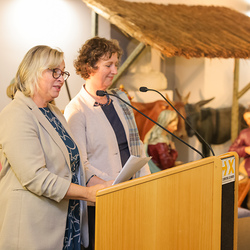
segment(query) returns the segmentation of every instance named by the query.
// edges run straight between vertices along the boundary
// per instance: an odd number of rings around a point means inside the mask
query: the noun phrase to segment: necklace
[[[111,101],[110,97],[107,95],[107,102],[103,104],[96,101],[95,100],[94,106],[99,106],[103,107],[109,105]]]

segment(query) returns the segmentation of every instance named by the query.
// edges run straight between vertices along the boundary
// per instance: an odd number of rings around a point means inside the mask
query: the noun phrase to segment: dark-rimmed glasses
[[[61,75],[65,81],[66,80],[67,80],[70,75],[70,73],[66,71],[62,71],[62,70],[58,68],[53,68],[55,69],[48,69],[52,71],[52,74],[53,78],[58,79]]]

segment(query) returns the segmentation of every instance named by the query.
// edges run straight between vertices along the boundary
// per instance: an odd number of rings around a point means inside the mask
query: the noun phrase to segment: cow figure
[[[211,99],[198,102],[194,104],[186,104],[185,107],[186,114],[186,118],[188,122],[203,138],[209,145],[213,144],[215,145],[222,144],[230,140],[231,136],[231,115],[232,109],[231,107],[221,108],[213,109],[215,108],[201,108],[215,98],[211,98]],[[242,104],[239,107],[239,131],[247,127],[247,126],[243,118],[243,115],[245,108]],[[204,141],[197,136],[198,140],[202,143],[202,152],[205,157],[210,156],[210,150],[208,146],[204,142]],[[191,137],[195,134],[194,130],[190,128],[190,126],[186,124],[186,130],[189,137]]]
[[[154,121],[157,121],[158,117],[162,110],[169,109],[173,110],[173,109],[169,103],[164,100],[158,100],[153,102],[145,103],[139,102],[135,102],[133,101],[133,97],[130,96],[126,90],[123,85],[120,85],[120,90],[124,91],[127,95],[131,103],[131,105]],[[145,136],[147,133],[155,124],[144,116],[135,110],[133,110],[140,138],[143,142]],[[176,102],[171,102],[167,95],[166,98],[174,107],[184,118],[186,117],[185,108],[185,104],[187,103],[190,93],[185,97],[179,97],[180,100]],[[187,136],[186,130],[185,127],[185,122],[183,119],[179,118],[178,122],[177,131],[174,132],[175,135],[182,138]]]
[[[169,109],[173,110],[173,109],[166,101],[162,100],[157,100],[157,101],[146,103],[135,102],[131,101],[131,104],[140,111],[146,115],[150,118],[155,121],[157,121],[159,114],[164,110]],[[143,141],[145,136],[150,129],[154,126],[154,123],[136,111],[134,111],[135,118],[141,140]],[[185,122],[180,118],[179,117],[177,130],[173,133],[179,137],[186,137],[187,135],[185,127]],[[183,117],[186,117],[185,110],[185,105],[186,103],[182,101],[178,101],[180,102],[171,102],[172,105],[180,112]]]

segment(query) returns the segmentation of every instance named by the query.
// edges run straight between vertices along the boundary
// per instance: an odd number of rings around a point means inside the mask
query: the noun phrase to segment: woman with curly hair
[[[112,80],[117,73],[117,69],[122,55],[122,51],[117,41],[98,37],[95,37],[86,41],[79,51],[79,55],[75,62],[76,73],[82,77],[85,81],[80,91],[71,101],[66,108],[64,114],[84,158],[85,167],[92,173],[87,176],[87,182],[92,184],[103,183],[101,182],[115,179],[130,156],[130,155],[141,156],[145,156],[144,148],[139,136],[132,109],[117,98],[109,95],[99,96],[96,94],[97,90],[107,91],[112,84]],[[90,241],[90,249],[94,248],[94,223],[95,208],[93,204],[88,207],[89,217]],[[134,175],[138,177],[150,174],[148,165],[146,165]],[[111,91],[129,103],[129,100],[126,94],[119,90],[115,89]]]

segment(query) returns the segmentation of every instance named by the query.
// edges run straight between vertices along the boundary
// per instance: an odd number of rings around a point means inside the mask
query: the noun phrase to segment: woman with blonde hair
[[[151,173],[157,172],[175,166],[175,163],[178,156],[178,152],[176,151],[174,142],[172,141],[171,134],[166,131],[157,125],[155,124],[148,132],[145,137],[144,142],[146,149],[147,154],[152,157],[149,163]],[[172,133],[177,130],[178,121],[178,117],[176,112],[171,110],[163,110],[158,117],[157,122],[162,126]]]
[[[40,45],[32,48],[27,52],[18,68],[13,89],[13,100],[0,112],[0,160],[2,167],[0,174],[0,202],[1,206],[0,221],[0,249],[34,249],[38,250],[51,249],[55,250],[68,249],[80,250],[82,244],[87,248],[88,242],[87,201],[96,202],[96,191],[111,185],[113,181],[91,186],[86,184],[85,170],[81,155],[75,142],[65,119],[60,110],[50,102],[58,97],[65,80],[70,76],[69,72],[65,71],[64,52],[44,45]]]

